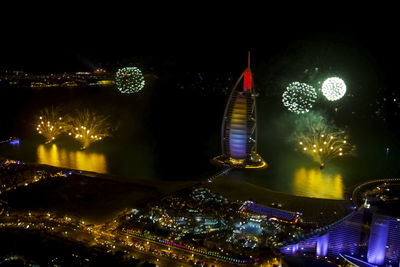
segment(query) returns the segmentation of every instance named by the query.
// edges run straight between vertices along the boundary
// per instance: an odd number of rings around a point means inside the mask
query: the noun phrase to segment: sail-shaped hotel
[[[257,126],[256,103],[256,93],[254,89],[252,73],[250,67],[250,55],[249,53],[248,66],[241,75],[233,87],[226,106],[222,122],[221,131],[221,135],[222,155],[218,156],[213,159],[214,163],[225,166],[244,168],[264,168],[268,165],[257,153]]]

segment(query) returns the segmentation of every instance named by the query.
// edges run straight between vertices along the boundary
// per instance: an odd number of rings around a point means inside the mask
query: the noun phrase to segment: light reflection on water
[[[41,144],[37,148],[37,156],[39,164],[44,164],[74,169],[90,171],[101,173],[107,173],[107,169],[106,158],[104,154],[88,152],[84,151],[69,151],[66,149],[57,147],[56,143],[49,146]]]
[[[342,175],[338,173],[333,174],[326,171],[327,170],[313,169],[307,169],[303,167],[298,169],[294,171],[293,190],[293,194],[300,196],[312,197],[334,199],[344,199],[344,187],[343,182]]]

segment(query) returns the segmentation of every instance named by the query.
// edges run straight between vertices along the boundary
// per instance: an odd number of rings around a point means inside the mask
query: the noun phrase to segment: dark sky
[[[19,69],[28,72],[64,72],[84,70],[90,70],[107,62],[113,62],[137,56],[151,56],[155,58],[176,60],[179,64],[192,65],[230,65],[242,58],[242,54],[249,50],[254,54],[253,58],[260,60],[268,60],[278,54],[283,53],[289,48],[322,41],[351,46],[369,55],[372,60],[390,72],[400,58],[398,47],[396,25],[390,19],[386,20],[364,13],[357,9],[351,10],[344,14],[341,9],[330,11],[332,14],[315,11],[305,14],[300,11],[283,12],[277,13],[272,9],[265,9],[264,14],[252,13],[240,16],[226,11],[222,13],[214,12],[211,20],[206,14],[197,15],[191,20],[192,12],[165,13],[160,17],[155,16],[149,17],[143,16],[135,20],[135,13],[127,17],[121,22],[111,20],[112,12],[95,15],[83,12],[75,13],[60,17],[54,11],[50,17],[44,14],[14,17],[2,24],[0,55],[0,70]]]

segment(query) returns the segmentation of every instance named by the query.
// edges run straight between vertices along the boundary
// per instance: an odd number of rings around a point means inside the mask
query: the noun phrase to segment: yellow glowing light
[[[302,145],[304,143],[300,141],[299,144]]]
[[[316,144],[314,144],[313,146],[315,149],[316,145]]]
[[[340,156],[342,156],[344,154],[340,152],[339,155]]]
[[[320,148],[319,151],[322,151],[322,148]]]
[[[315,148],[313,151],[314,152],[316,152]]]
[[[341,174],[330,174],[320,170],[321,169],[313,169],[299,168],[294,173],[293,194],[299,196],[312,197],[334,199],[344,199],[344,189],[343,180]]]
[[[344,140],[343,143],[346,143],[346,140]]]
[[[61,148],[60,149],[54,144],[50,147],[43,145],[39,145],[37,149],[38,161],[39,164],[45,164],[60,167],[90,171],[101,173],[107,173],[107,168],[106,159],[104,154],[96,153],[90,153],[81,151],[77,151],[69,152],[65,149]]]
[[[307,150],[306,146],[305,148],[304,146],[303,150]]]
[[[76,117],[71,120],[71,129],[72,133],[77,135],[79,138],[78,140],[81,144],[81,149],[85,149],[89,147],[91,143],[95,142],[103,138],[97,138],[97,135],[104,137],[110,135],[110,131],[111,129],[109,125],[108,118],[94,113],[88,110],[83,111],[78,113]],[[94,135],[96,138],[93,138]]]
[[[323,133],[321,136],[322,137],[324,137]]]
[[[110,85],[115,84],[115,81],[109,80],[101,80],[97,82],[97,84],[102,85]]]
[[[254,166],[246,165],[245,169],[246,168],[263,168],[268,165],[267,164],[265,161],[262,161],[262,164],[259,166]]]
[[[333,139],[335,137],[331,136],[330,135],[330,139]]]

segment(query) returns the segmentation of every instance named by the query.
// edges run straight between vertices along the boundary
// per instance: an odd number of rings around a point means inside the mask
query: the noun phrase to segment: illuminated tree
[[[302,114],[308,112],[312,107],[317,98],[317,94],[315,89],[311,86],[304,83],[296,82],[291,82],[286,88],[282,96],[282,101],[284,106],[288,108],[288,110],[297,114]]]
[[[325,80],[322,85],[322,89],[321,89],[324,96],[330,101],[335,101],[341,98],[345,95],[346,91],[346,85],[343,80],[337,77],[333,77]]]
[[[37,121],[36,128],[37,132],[42,135],[46,138],[45,144],[51,143],[56,137],[66,129],[66,124],[62,117],[59,113],[58,110],[51,107],[52,108],[47,108],[41,111]]]
[[[142,73],[138,68],[134,67],[127,67],[120,69],[117,71],[115,81],[118,89],[123,93],[129,94],[139,92],[144,87],[145,83],[144,77]]]
[[[340,129],[333,124],[329,122],[320,114],[310,113],[309,115],[298,120],[297,125],[298,130],[295,133],[295,137],[298,145],[302,152],[312,157],[314,161],[318,162],[321,168],[323,168],[327,162],[334,158],[354,154],[355,146],[350,144],[346,131]]]
[[[101,140],[105,137],[111,135],[111,128],[108,121],[108,117],[96,114],[88,110],[78,112],[75,116],[70,119],[68,129],[68,135],[72,136],[81,143],[81,150],[85,150],[89,147],[91,143]]]

